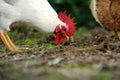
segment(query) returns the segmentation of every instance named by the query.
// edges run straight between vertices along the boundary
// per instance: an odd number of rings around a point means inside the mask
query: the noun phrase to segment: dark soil
[[[96,29],[86,33],[82,36],[78,36],[76,37],[74,42],[69,43],[65,43],[61,45],[53,45],[51,39],[51,37],[46,38],[48,39],[43,39],[43,41],[39,40],[37,44],[28,45],[24,45],[21,40],[18,45],[24,46],[30,48],[30,49],[22,53],[11,52],[6,49],[1,42],[0,49],[1,47],[0,56],[0,80],[119,80],[120,78],[120,42],[118,38],[112,33],[101,29]],[[20,41],[15,41],[16,44]],[[22,37],[18,37],[18,40],[20,38]],[[32,35],[27,35],[30,36]]]

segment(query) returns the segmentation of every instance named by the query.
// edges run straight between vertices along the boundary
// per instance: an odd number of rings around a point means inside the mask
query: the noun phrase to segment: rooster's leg
[[[117,32],[117,34],[120,41],[120,32]]]
[[[116,31],[115,30],[115,34],[120,41],[120,32]]]
[[[4,43],[9,49],[9,50],[17,52],[22,52],[24,50],[20,48],[17,48],[13,43],[9,37],[7,33],[1,33],[0,36],[1,39]]]

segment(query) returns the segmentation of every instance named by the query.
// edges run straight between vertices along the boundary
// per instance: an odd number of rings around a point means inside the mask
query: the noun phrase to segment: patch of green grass
[[[96,75],[94,75],[92,76],[92,80],[112,80],[112,72],[108,71],[109,72],[102,72]]]
[[[86,68],[86,66],[82,64],[78,64],[74,67],[73,65],[67,65],[63,68],[69,70],[73,68],[76,68],[78,71],[83,69],[94,70],[92,66],[87,66]]]
[[[64,69],[69,70],[73,68],[73,66],[71,65],[66,65],[64,68]]]
[[[78,48],[83,49],[85,48],[85,46],[81,46]]]
[[[42,43],[39,47],[39,49],[41,49],[45,48],[47,50],[52,50],[59,46],[60,45],[56,45],[49,43]]]
[[[37,44],[39,40],[37,39],[23,39],[23,43],[27,45]]]
[[[76,68],[81,69],[85,68],[86,67],[82,64],[78,64],[76,67]]]
[[[55,47],[55,45],[50,44],[46,44],[47,48],[50,49],[54,49]]]
[[[47,80],[63,80],[65,78],[63,76],[56,74],[50,74],[49,76],[48,74]]]
[[[20,34],[21,33],[17,30],[19,29],[14,30],[16,31],[12,31],[8,32],[8,35],[11,37],[15,37],[15,36]]]
[[[0,70],[7,69],[9,69],[10,65],[10,64],[6,62],[7,63],[4,63],[0,64]]]
[[[90,30],[85,27],[81,27],[78,29],[77,30],[75,33],[74,37],[77,38],[84,34],[85,33],[89,31]]]

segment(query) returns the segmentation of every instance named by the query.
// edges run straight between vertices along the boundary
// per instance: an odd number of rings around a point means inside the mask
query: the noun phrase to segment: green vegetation
[[[108,71],[110,72],[104,72],[97,74],[99,75],[94,75],[92,78],[92,80],[111,80],[113,76],[112,77],[112,72]]]
[[[27,44],[28,45],[37,44],[38,42],[38,40],[36,39],[23,39],[23,43]]]
[[[58,12],[62,11],[66,11],[67,13],[72,15],[73,18],[74,16],[77,24],[78,24],[77,28],[81,26],[80,25],[85,26],[89,29],[92,28],[96,27],[94,26],[97,25],[91,13],[89,6],[91,0],[49,0],[49,1],[56,11]]]

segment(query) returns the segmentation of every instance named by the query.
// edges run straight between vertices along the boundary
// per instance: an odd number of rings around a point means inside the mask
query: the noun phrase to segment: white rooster
[[[12,51],[16,51],[18,52],[22,51],[22,48],[17,48],[10,39],[8,35],[7,36],[7,31],[11,31],[10,30],[9,26],[14,22],[19,21],[28,22],[37,27],[32,27],[40,31],[42,30],[46,32],[53,32],[54,35],[55,33],[55,44],[60,44],[65,40],[63,39],[68,39],[74,34],[75,30],[75,28],[74,19],[71,19],[69,15],[68,17],[64,11],[64,13],[60,12],[58,15],[56,12],[51,6],[48,2],[48,0],[0,0],[0,37],[6,46]]]

